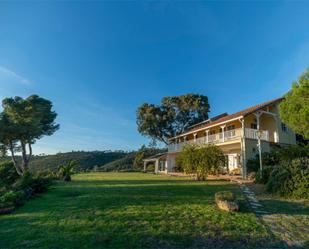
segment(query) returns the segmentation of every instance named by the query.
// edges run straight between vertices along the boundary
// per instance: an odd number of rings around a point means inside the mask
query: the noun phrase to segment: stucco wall
[[[167,172],[169,172],[173,171],[173,169],[175,166],[175,162],[176,154],[168,154],[167,157]]]
[[[253,158],[258,154],[258,140],[250,139],[245,139],[245,146],[246,160]],[[261,145],[262,153],[266,152],[270,152],[270,147],[269,143],[265,141],[261,141]]]

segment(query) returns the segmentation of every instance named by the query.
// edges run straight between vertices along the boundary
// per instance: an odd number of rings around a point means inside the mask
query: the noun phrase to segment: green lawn
[[[276,227],[277,233],[275,234],[280,240],[287,241],[291,238],[297,242],[305,248],[309,248],[309,200],[293,200],[281,198],[281,197],[268,194],[265,190],[265,186],[257,185],[252,185],[252,189],[254,190],[257,195],[257,198],[264,207],[265,210],[270,213],[265,217],[270,218],[276,223]]]
[[[30,201],[11,215],[0,216],[0,248],[66,248],[181,248],[271,248],[277,242],[270,238],[266,230],[252,212],[248,210],[237,185],[228,182],[218,181],[197,182],[186,178],[163,176],[139,173],[91,173],[87,174],[74,175],[72,183],[57,183],[46,193]],[[222,190],[230,190],[237,194],[241,204],[241,213],[229,213],[218,210],[214,203],[214,193]]]

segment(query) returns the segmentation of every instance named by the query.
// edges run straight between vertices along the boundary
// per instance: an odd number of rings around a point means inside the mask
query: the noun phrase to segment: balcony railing
[[[240,127],[239,129],[235,129],[227,131],[223,133],[218,133],[199,138],[178,143],[172,143],[168,145],[168,151],[171,152],[175,152],[179,151],[187,144],[195,144],[199,145],[208,144],[217,144],[235,140],[240,139],[242,136],[242,130]],[[246,138],[257,139],[258,139],[258,130],[246,128],[245,130],[245,134]],[[268,131],[261,131],[261,140],[263,140],[268,141],[269,139]]]
[[[254,129],[246,128],[245,131],[245,137],[248,138],[254,139],[258,139],[258,130]],[[261,130],[260,139],[265,141],[269,141],[269,132],[266,130]]]

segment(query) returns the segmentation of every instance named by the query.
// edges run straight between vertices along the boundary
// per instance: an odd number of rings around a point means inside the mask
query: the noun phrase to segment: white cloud
[[[23,85],[30,85],[31,83],[32,82],[28,79],[22,76],[15,72],[14,71],[2,66],[0,66],[0,80],[3,79],[9,80],[8,79],[14,80],[13,81]]]

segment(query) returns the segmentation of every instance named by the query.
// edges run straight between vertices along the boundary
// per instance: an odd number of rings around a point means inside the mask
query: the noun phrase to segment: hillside
[[[75,160],[78,166],[77,170],[82,171],[91,170],[94,166],[99,165],[103,165],[118,159],[122,158],[129,153],[122,151],[93,151],[89,152],[80,151],[76,152],[59,153],[54,155],[40,156],[35,156],[32,160],[30,164],[30,168],[34,171],[55,170],[61,165],[71,160]]]
[[[135,159],[136,155],[136,152],[131,152],[133,153],[129,153],[122,158],[116,160],[108,163],[104,165],[99,168],[100,171],[116,171],[129,170],[133,169],[133,163]]]
[[[64,164],[72,160],[76,160],[78,167],[75,169],[78,171],[87,171],[92,170],[96,165],[100,171],[114,171],[129,170],[133,169],[133,163],[136,157],[140,151],[127,152],[123,151],[92,151],[88,152],[84,151],[72,151],[74,152],[60,153],[53,155],[47,155],[33,156],[30,162],[30,167],[31,171],[36,171],[36,172],[52,170],[52,171],[57,170],[59,166]],[[166,151],[163,149],[146,148],[143,152],[143,158],[159,153]],[[12,160],[8,156],[0,159],[0,163],[7,160]],[[17,159],[20,160],[19,156]]]
[[[163,153],[166,152],[166,149],[152,148],[148,148],[144,147],[144,148],[137,151],[131,152],[119,159],[108,163],[99,167],[100,172],[101,171],[122,171],[131,170],[133,169],[133,165],[136,158],[137,157],[139,157],[140,161],[138,164],[139,164],[136,169],[142,169],[143,165],[142,158],[145,158],[159,153]]]

